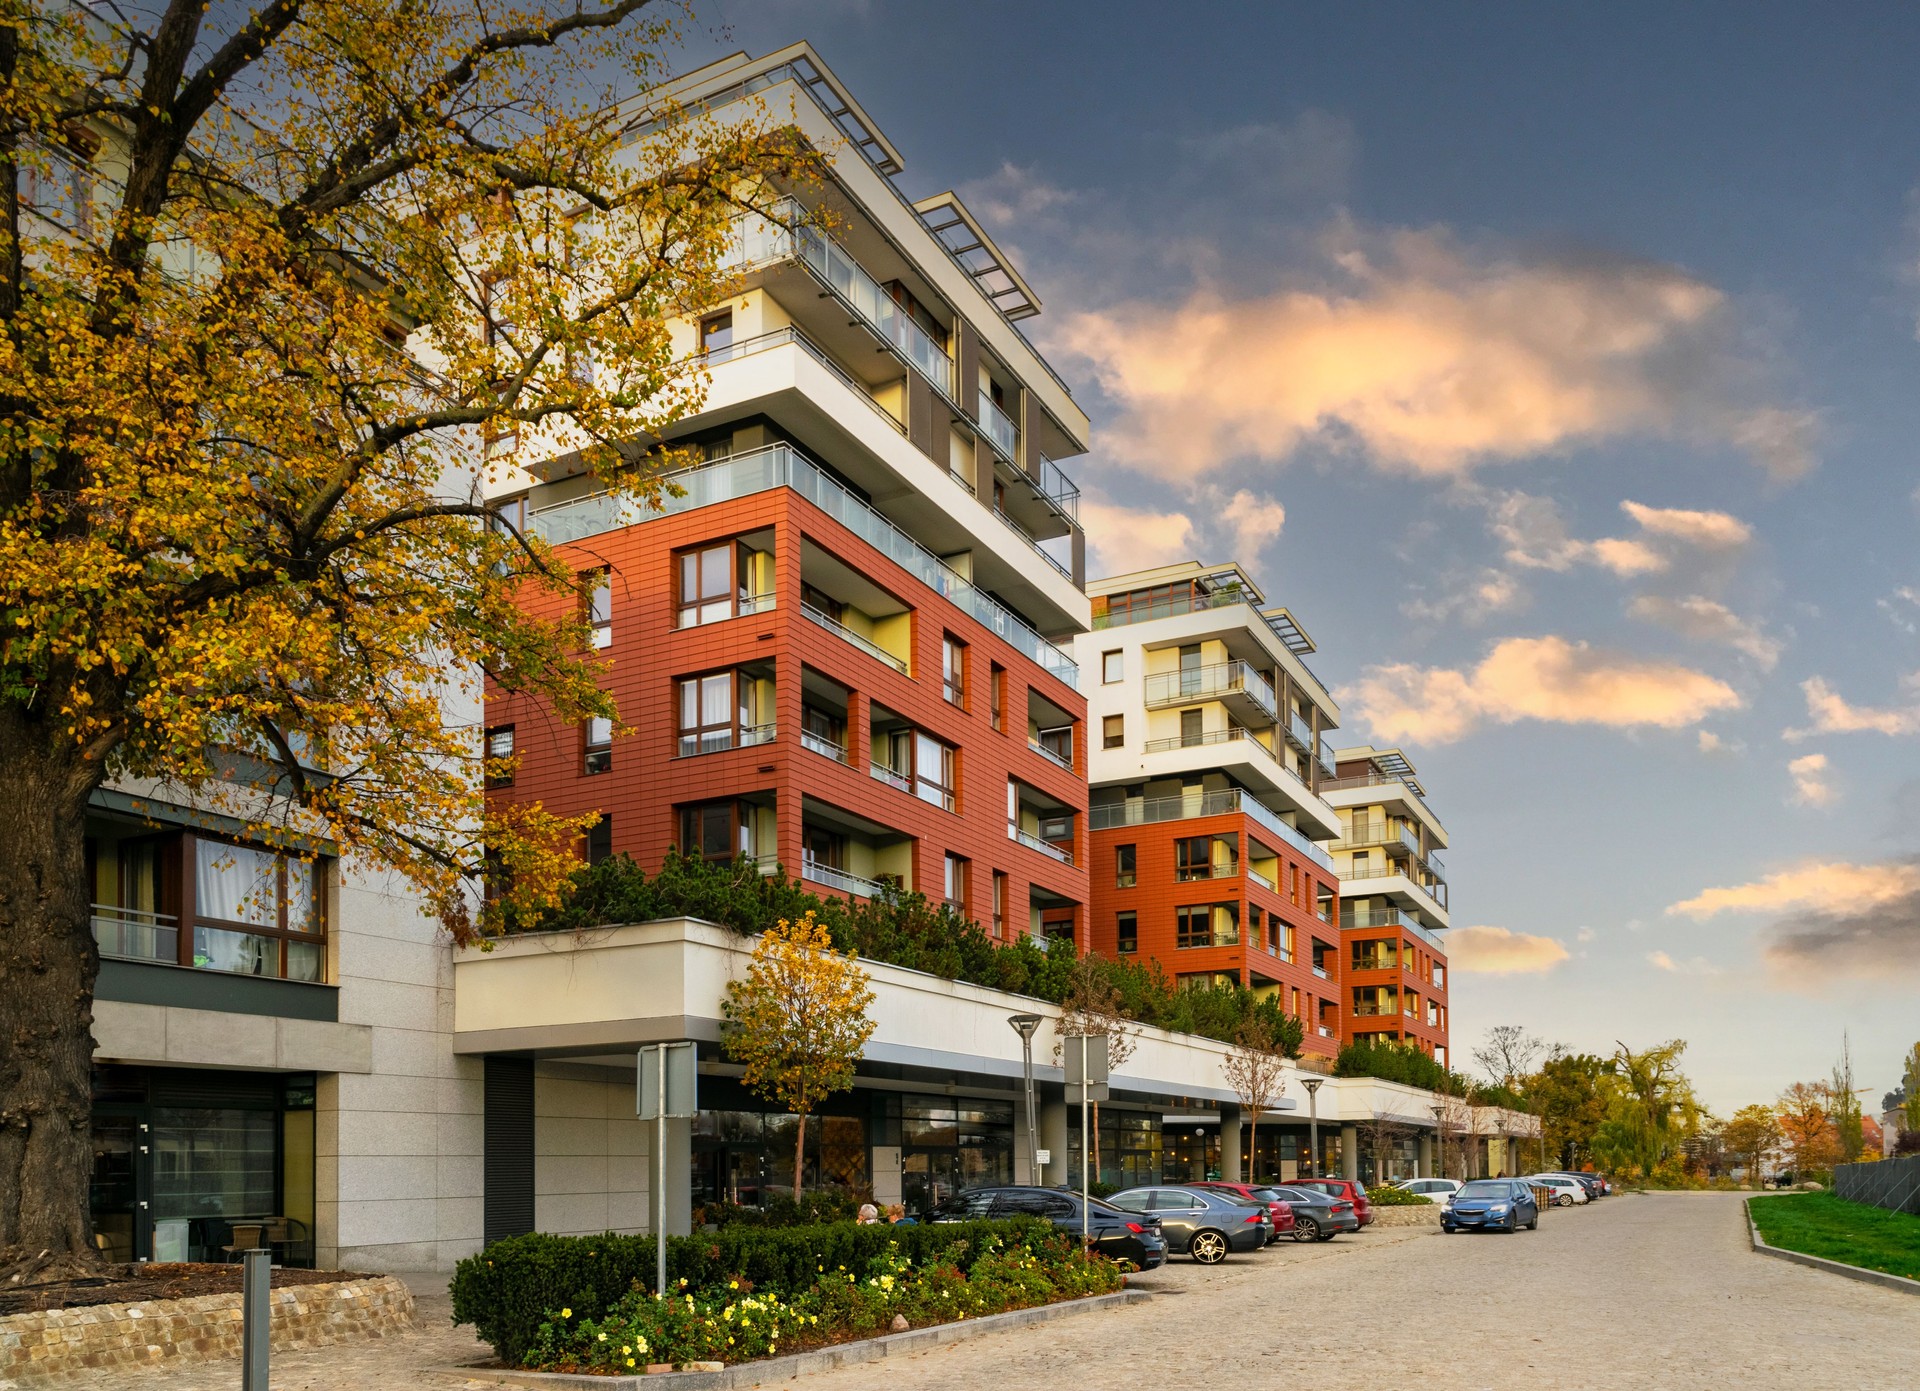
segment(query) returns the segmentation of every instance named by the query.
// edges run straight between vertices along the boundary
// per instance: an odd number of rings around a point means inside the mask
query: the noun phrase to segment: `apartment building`
[[[1449,1063],[1448,965],[1442,933],[1449,925],[1447,884],[1438,851],[1449,846],[1446,829],[1430,809],[1415,768],[1400,749],[1364,745],[1334,751],[1335,775],[1321,783],[1321,795],[1338,813],[1342,831],[1331,847],[1340,877],[1340,930],[1346,1036],[1356,1039],[1415,1043],[1445,1065]]]
[[[824,187],[790,190],[783,219],[744,218],[737,231],[737,292],[674,329],[711,375],[706,398],[668,443],[705,460],[670,477],[671,495],[655,510],[615,500],[569,458],[515,459],[491,501],[581,570],[595,648],[627,729],[559,726],[540,704],[497,689],[487,699],[489,747],[517,757],[515,777],[489,795],[603,816],[587,850],[657,865],[668,847],[782,865],[818,890],[864,898],[892,886],[950,902],[1003,940],[1024,933],[1084,936],[1086,897],[1085,705],[1073,656],[1057,639],[1088,626],[1076,489],[1056,461],[1085,451],[1088,419],[1016,325],[1040,305],[954,195],[911,202],[897,184],[902,158],[805,44],[753,60],[737,55],[677,81],[673,97],[718,119],[769,111],[835,157]]]
[[[1270,606],[1243,567],[1185,562],[1090,583],[1093,627],[1075,643],[1088,682],[1092,842],[1093,948],[1106,954],[1155,960],[1179,982],[1228,981],[1279,992],[1286,1010],[1304,1020],[1308,1055],[1327,1057],[1338,1051],[1343,1013],[1338,875],[1323,843],[1340,834],[1341,822],[1319,791],[1335,770],[1325,735],[1338,724],[1337,706],[1305,661],[1314,643],[1286,609]]]

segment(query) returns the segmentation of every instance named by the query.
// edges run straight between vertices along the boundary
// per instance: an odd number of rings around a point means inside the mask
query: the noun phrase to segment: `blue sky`
[[[1858,1078],[1875,1105],[1920,1029],[1920,475],[1920,168],[1911,55],[1920,49],[1920,11],[1908,6],[1610,6],[896,4],[727,0],[702,6],[687,60],[810,39],[905,154],[910,195],[958,189],[1032,280],[1047,310],[1029,325],[1095,419],[1095,449],[1067,466],[1087,491],[1089,542],[1119,568],[1156,547],[1248,562],[1321,644],[1315,668],[1339,693],[1348,735],[1407,746],[1452,834],[1457,1059],[1493,1024],[1514,1023],[1582,1050],[1687,1037],[1690,1069],[1710,1103],[1726,1111],[1828,1071],[1849,1029]]]

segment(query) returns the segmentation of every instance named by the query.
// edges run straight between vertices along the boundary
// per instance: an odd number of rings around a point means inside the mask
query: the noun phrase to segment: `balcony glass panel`
[[[986,390],[978,392],[978,405],[981,427],[991,443],[1008,461],[1018,464],[1020,432],[1014,422],[993,400]]]
[[[860,650],[892,667],[903,674],[908,674],[908,667],[905,662],[847,626],[814,606],[803,603],[801,607],[804,614],[809,620],[835,634]]]
[[[1149,709],[1233,695],[1245,695],[1270,716],[1277,718],[1278,710],[1277,696],[1272,687],[1260,673],[1244,661],[1236,661],[1149,675],[1146,679],[1146,700]]]
[[[1038,851],[1064,864],[1072,865],[1074,861],[1071,853],[1011,824],[1008,828],[1009,838]]]
[[[92,928],[101,956],[177,964],[179,944],[178,919],[169,915],[94,903],[91,908]]]
[[[803,730],[800,737],[802,746],[806,748],[843,764],[849,762],[848,752],[845,746],[810,731]]]
[[[803,878],[850,895],[869,898],[879,896],[890,886],[821,864],[810,857],[804,857],[802,867]]]
[[[1334,862],[1326,851],[1255,798],[1236,788],[1187,796],[1139,800],[1094,806],[1090,812],[1092,828],[1098,830],[1243,812],[1261,826],[1274,834],[1329,874],[1336,873]]]

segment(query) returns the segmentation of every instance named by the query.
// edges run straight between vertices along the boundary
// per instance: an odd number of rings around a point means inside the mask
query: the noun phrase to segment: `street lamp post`
[[[1021,1037],[1023,1050],[1024,1097],[1028,1140],[1028,1184],[1037,1185],[1040,1181],[1037,1160],[1037,1140],[1032,1055],[1032,1038],[1043,1021],[1041,1016],[1029,1014],[1010,1016],[1008,1023]]]
[[[1317,1092],[1324,1080],[1319,1078],[1304,1079],[1303,1084],[1309,1095],[1310,1117],[1309,1177],[1317,1177],[1319,1154],[1317,1124]]]
[[[1430,1107],[1435,1118],[1436,1140],[1440,1172],[1439,1177],[1447,1178],[1446,1139],[1443,1122],[1445,1111],[1444,1106],[1437,1105]]]

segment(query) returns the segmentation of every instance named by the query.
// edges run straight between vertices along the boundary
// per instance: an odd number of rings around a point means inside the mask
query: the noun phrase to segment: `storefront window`
[[[1013,1109],[1012,1103],[961,1098],[909,1096],[902,1098],[902,1199],[910,1212],[924,1213],[964,1188],[1012,1182]]]

